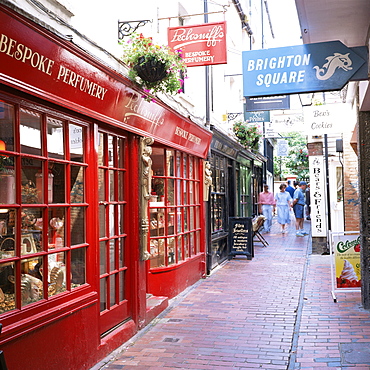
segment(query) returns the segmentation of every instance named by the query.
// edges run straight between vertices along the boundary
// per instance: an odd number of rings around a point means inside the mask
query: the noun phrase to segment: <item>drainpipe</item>
[[[207,64],[205,67],[205,88],[206,108],[206,123],[205,123],[207,127],[210,127],[210,93],[209,74],[209,67]],[[204,23],[208,23],[208,0],[204,0]]]

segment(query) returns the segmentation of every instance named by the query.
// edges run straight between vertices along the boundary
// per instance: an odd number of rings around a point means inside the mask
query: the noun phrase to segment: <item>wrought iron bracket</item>
[[[144,26],[148,23],[150,22],[151,24],[152,20],[139,20],[137,21],[118,21],[118,39],[120,40],[124,38],[125,37],[129,36],[135,32],[139,27]],[[134,24],[136,25],[131,25]]]
[[[236,119],[238,116],[243,114],[243,112],[239,112],[241,113],[227,113],[228,122],[229,121]]]

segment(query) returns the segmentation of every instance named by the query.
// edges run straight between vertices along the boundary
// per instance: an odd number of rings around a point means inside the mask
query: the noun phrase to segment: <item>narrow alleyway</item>
[[[147,327],[92,369],[143,369],[147,370],[162,369],[279,369],[343,369],[370,370],[370,312],[362,309],[360,292],[337,293],[337,304],[333,301],[331,293],[330,255],[311,255],[311,237],[296,237],[293,222],[289,228],[289,233],[281,234],[275,220],[272,232],[264,235],[270,245],[266,248],[255,242],[255,257],[250,261],[241,256],[230,260],[209,277],[197,283],[172,301],[169,308]],[[305,220],[305,229],[309,229],[309,222]]]

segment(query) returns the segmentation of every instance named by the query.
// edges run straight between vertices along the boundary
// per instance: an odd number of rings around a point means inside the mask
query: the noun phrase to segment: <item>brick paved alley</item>
[[[293,222],[287,234],[280,234],[278,225],[274,224],[272,232],[264,235],[270,245],[265,248],[255,242],[255,256],[252,261],[239,256],[227,262],[209,277],[200,281],[170,302],[168,309],[134,337],[93,368],[110,370],[117,369],[223,369],[334,369],[370,369],[370,312],[361,308],[360,292],[337,293],[337,303],[333,301],[331,290],[330,255],[311,255],[311,237],[296,237]],[[309,230],[309,222],[305,220],[305,227]]]

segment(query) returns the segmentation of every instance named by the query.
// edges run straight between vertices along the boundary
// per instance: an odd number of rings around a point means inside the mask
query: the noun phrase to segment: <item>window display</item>
[[[86,165],[84,158],[85,127],[62,118],[53,117],[32,106],[13,104],[0,100],[0,129],[0,310],[0,314],[11,310],[18,309],[68,291],[86,283],[85,272],[86,257],[85,216],[84,193],[85,183],[84,172]],[[66,192],[66,179],[70,179],[70,192]],[[14,124],[19,121],[20,130],[14,130]],[[66,148],[67,141],[69,150],[68,155]],[[43,137],[44,130],[48,134]]]
[[[200,252],[199,236],[200,232],[200,213],[199,194],[195,195],[199,188],[199,168],[198,159],[180,152],[168,149],[154,147],[152,155],[152,185],[151,198],[149,204],[150,243],[149,248],[151,268],[165,267],[182,261],[195,255]]]

